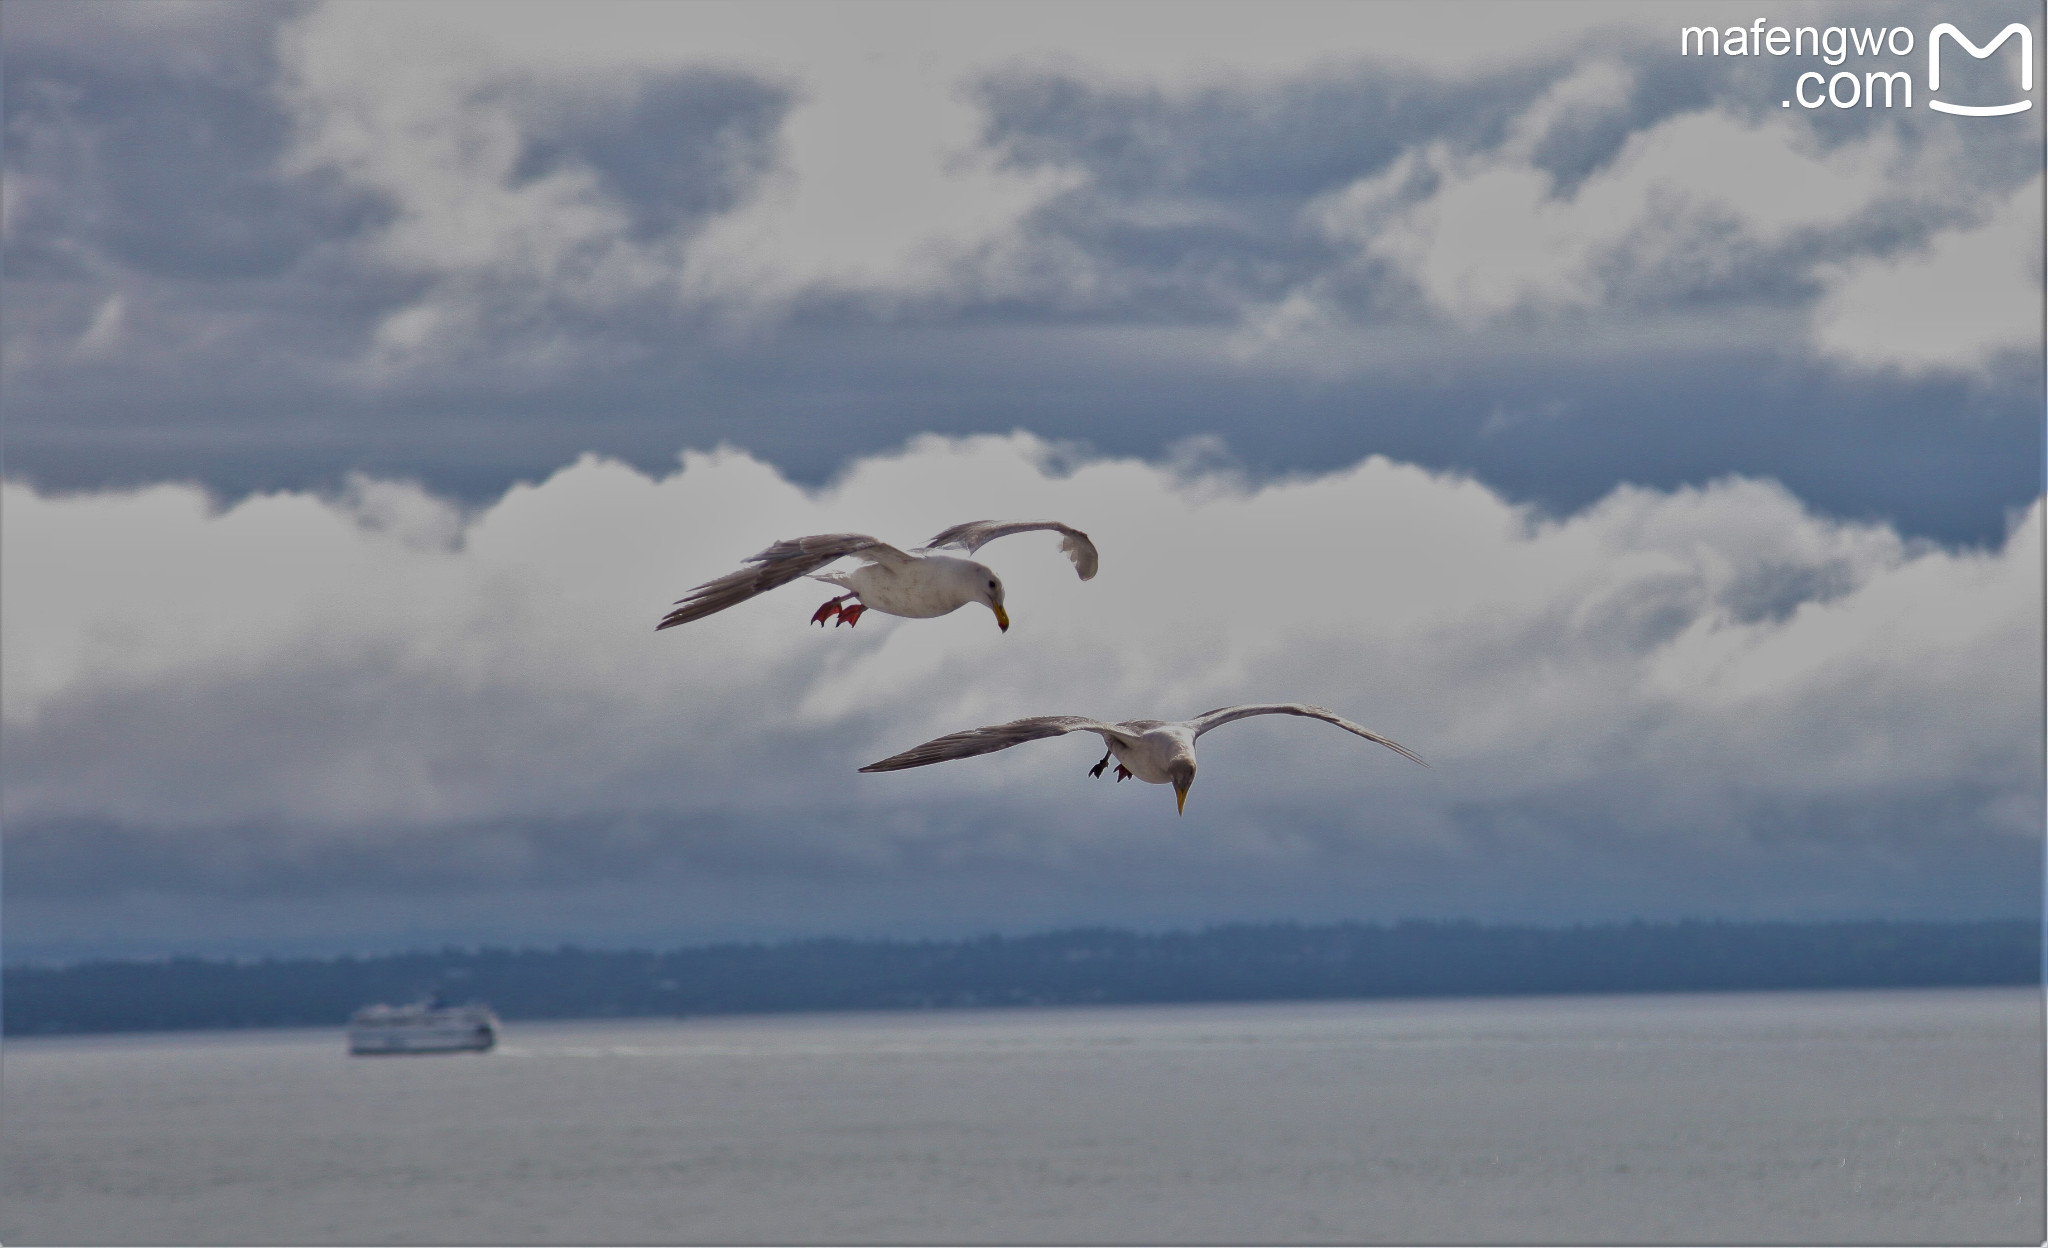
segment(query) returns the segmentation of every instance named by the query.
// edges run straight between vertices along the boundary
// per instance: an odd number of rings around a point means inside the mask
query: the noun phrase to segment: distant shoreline
[[[94,961],[59,967],[17,966],[0,971],[7,1036],[339,1025],[363,1003],[411,1000],[431,992],[489,1002],[507,1020],[569,1020],[866,1010],[1685,992],[2040,985],[2042,925],[2029,919],[1967,922],[1734,923],[1705,921],[1612,923],[1566,927],[1440,922],[1227,925],[1194,932],[1144,934],[1105,928],[948,940],[816,940],[694,946],[665,952],[490,949],[251,961],[181,957],[163,961]]]

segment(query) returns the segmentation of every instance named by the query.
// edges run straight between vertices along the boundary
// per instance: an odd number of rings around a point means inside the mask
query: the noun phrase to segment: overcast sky
[[[1927,107],[2018,99],[2018,40],[1980,61],[1948,46],[1931,92],[1928,35],[1949,10],[1919,5],[226,4],[8,0],[5,24],[4,520],[0,575],[7,956],[394,948],[448,942],[664,943],[737,935],[931,933],[1256,919],[2004,916],[2039,912],[2042,826],[2042,111],[1967,118]],[[989,545],[1016,623],[1005,637],[985,611],[821,631],[804,623],[829,590],[792,587],[681,630],[651,631],[667,602],[780,536],[854,529],[907,545],[959,520],[1046,515],[1091,532],[1103,572],[1082,585],[1043,533]],[[1322,702],[1417,749],[1433,771],[1306,720],[1252,720],[1208,736],[1185,818],[1166,789],[1088,779],[1095,739],[1066,738],[928,770],[862,777],[856,767],[942,732],[1034,713],[1179,718],[1238,700]],[[1904,29],[1910,53],[1680,56],[1680,26]],[[1805,107],[1806,73],[1909,72],[1914,107]],[[1963,13],[1979,43],[2021,20],[2041,55],[2038,6],[1982,4]]]

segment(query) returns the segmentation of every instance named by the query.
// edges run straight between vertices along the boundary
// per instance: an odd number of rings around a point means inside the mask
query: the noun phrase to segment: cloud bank
[[[1576,515],[1547,518],[1465,478],[1375,457],[1332,472],[1254,483],[1202,445],[1167,463],[1088,455],[1023,435],[920,439],[806,490],[744,452],[693,452],[660,477],[593,455],[484,506],[463,508],[402,482],[358,478],[343,494],[271,493],[220,506],[189,485],[66,495],[4,487],[4,703],[9,938],[19,950],[244,936],[374,943],[380,931],[523,940],[566,931],[665,940],[725,932],[918,931],[1079,921],[1198,922],[1240,917],[2014,914],[2035,906],[2042,818],[2040,506],[1993,548],[1945,547],[1815,515],[1773,482],[1732,478],[1673,492],[1622,487]],[[1000,636],[985,612],[821,631],[804,623],[831,589],[791,587],[678,631],[652,631],[666,603],[779,536],[852,529],[908,543],[961,518],[1046,514],[1086,528],[1103,551],[1102,575],[1080,584],[1045,534],[1005,539],[981,552],[1007,581],[1015,628]],[[1428,772],[1312,722],[1254,720],[1212,734],[1185,819],[1162,788],[1089,780],[1093,740],[1062,739],[923,771],[862,777],[855,768],[938,733],[1034,713],[1182,717],[1234,701],[1317,701],[1407,743],[1436,765]]]
[[[191,478],[224,491],[336,486],[351,471],[418,479],[477,503],[593,449],[659,473],[680,445],[742,444],[810,484],[916,433],[1033,432],[1152,459],[1189,434],[1223,435],[1258,472],[1330,471],[1376,452],[1475,476],[1514,499],[1574,512],[1623,482],[1693,486],[1730,474],[1778,479],[1817,508],[1952,541],[1985,542],[2039,493],[2041,112],[1976,120],[1905,108],[1784,109],[1786,60],[1677,55],[1676,18],[1655,6],[1608,4],[1238,4],[159,5],[13,0],[5,35],[5,368],[10,470],[61,489]],[[1797,3],[1771,19],[1831,24],[1847,10]],[[1946,11],[1906,5],[1886,17],[1924,31]],[[2038,20],[2025,6],[1990,6],[1975,21]],[[1750,20],[1739,5],[1709,5],[1692,20]],[[1953,474],[1922,472],[1930,454],[1954,458]]]

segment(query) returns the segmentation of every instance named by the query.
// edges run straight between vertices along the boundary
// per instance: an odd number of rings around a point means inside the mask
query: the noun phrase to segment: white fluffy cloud
[[[1410,149],[1389,167],[1320,197],[1303,210],[1308,225],[1349,256],[1347,265],[1308,279],[1248,321],[1240,349],[1286,356],[1286,341],[1302,334],[1326,343],[1345,332],[1348,292],[1390,276],[1409,287],[1428,311],[1466,330],[1501,324],[1595,324],[1626,337],[1641,316],[1683,320],[1686,300],[1790,280],[1822,288],[1824,295],[1804,317],[1809,334],[1786,334],[1782,310],[1755,305],[1745,317],[1747,332],[1791,348],[1810,341],[1822,354],[1856,367],[1911,372],[1980,370],[2002,353],[2039,345],[2041,182],[2037,179],[1988,204],[1963,162],[1968,150],[1954,133],[1935,128],[1908,145],[1899,130],[1878,127],[1847,141],[1829,142],[1802,117],[1769,113],[1746,119],[1717,106],[1678,114],[1634,134],[1610,161],[1579,181],[1564,185],[1539,157],[1554,132],[1620,115],[1629,105],[1634,72],[1620,64],[1592,59],[1558,82],[1510,126],[1499,144],[1472,150],[1440,140]],[[1888,223],[1917,218],[1965,221],[1904,258],[1868,255],[1857,235],[1881,236]],[[1725,337],[1745,327],[1694,317],[1690,330]]]
[[[403,367],[485,333],[483,302],[618,307],[651,295],[748,317],[809,291],[891,298],[941,294],[970,272],[977,286],[1004,285],[1028,214],[1085,178],[1077,167],[1007,167],[981,140],[987,120],[971,89],[985,74],[1025,65],[1167,91],[1279,81],[1374,60],[1463,69],[1538,54],[1594,30],[1643,20],[1623,6],[1475,6],[1453,39],[1423,13],[1332,4],[837,4],[442,4],[393,8],[324,4],[287,28],[283,42],[298,133],[290,168],[336,173],[385,197],[397,210],[373,249],[383,264],[430,280],[423,296],[382,322],[377,361]],[[775,168],[738,203],[691,232],[637,238],[589,169],[568,165],[536,178],[517,174],[539,114],[630,97],[646,74],[692,69],[737,72],[789,91],[792,104],[775,135]]]
[[[1995,551],[1904,543],[1888,527],[1822,520],[1772,483],[1736,479],[1670,493],[1624,488],[1572,518],[1541,519],[1473,482],[1375,458],[1340,472],[1259,485],[1132,460],[1076,460],[1022,435],[918,443],[853,464],[832,487],[805,492],[744,453],[693,454],[661,480],[591,457],[468,515],[398,483],[360,481],[345,498],[267,494],[218,510],[186,486],[64,497],[5,487],[4,686],[10,828],[31,828],[42,864],[62,856],[66,827],[138,829],[168,856],[222,853],[209,829],[236,829],[232,877],[260,896],[266,863],[386,856],[391,876],[429,864],[466,887],[531,886],[551,850],[519,830],[551,822],[603,830],[605,870],[629,878],[670,847],[704,886],[741,856],[766,877],[1024,871],[1052,891],[1199,879],[1210,898],[1243,888],[1388,908],[1444,879],[1446,907],[1546,880],[1559,908],[1671,908],[1783,911],[1922,905],[1947,888],[1967,912],[1971,882],[1938,878],[1949,859],[2039,837],[2040,510]],[[1086,527],[1103,549],[1102,575],[1082,585],[1043,535],[1006,539],[982,552],[1008,582],[1016,627],[1002,637],[984,611],[913,623],[871,615],[853,632],[806,627],[826,588],[792,587],[678,631],[652,631],[665,603],[779,535],[853,529],[909,542],[963,517],[1048,514]],[[1165,791],[1088,780],[1091,744],[1067,739],[924,771],[860,777],[856,767],[940,732],[1036,713],[1179,717],[1238,700],[1315,700],[1404,741],[1436,764],[1430,772],[1310,722],[1258,720],[1204,738],[1202,775],[1182,820]]]
[[[1829,150],[1804,125],[1776,117],[1753,123],[1710,109],[1678,115],[1634,136],[1612,162],[1567,191],[1533,157],[1554,126],[1626,104],[1629,76],[1618,66],[1594,63],[1553,88],[1496,149],[1462,153],[1440,143],[1408,153],[1393,167],[1326,197],[1309,210],[1322,233],[1355,249],[1359,261],[1384,263],[1413,283],[1432,308],[1463,324],[1478,324],[1513,311],[1587,312],[1711,287],[1802,231],[1840,229],[1919,178],[1911,178],[1893,133],[1882,130]]]
[[[1899,257],[1869,257],[1831,268],[1827,292],[1814,315],[1814,337],[1820,351],[1853,365],[1916,374],[1938,371],[1975,372],[2008,351],[2038,356],[2043,344],[2043,181],[2038,176],[1993,208],[1983,222],[1938,233],[1921,249]]]

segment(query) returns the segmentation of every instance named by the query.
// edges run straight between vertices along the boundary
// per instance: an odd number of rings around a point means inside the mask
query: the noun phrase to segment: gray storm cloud
[[[920,881],[1021,881],[1012,922],[1041,913],[1115,919],[1119,886],[1137,898],[1170,879],[1190,912],[1329,912],[1534,907],[1546,913],[1996,911],[2025,905],[2034,883],[1999,873],[2034,852],[2040,835],[2040,509],[1995,549],[1947,548],[1813,515],[1774,483],[1736,479],[1670,492],[1624,488],[1571,517],[1543,518],[1470,480],[1373,457],[1344,470],[1260,484],[1196,466],[1081,456],[1022,435],[916,441],[807,491],[740,451],[693,453],[659,479],[593,456],[467,512],[404,484],[360,479],[341,497],[277,492],[218,508],[190,486],[55,496],[5,487],[5,700],[10,906],[143,893],[275,901],[278,896],[621,888],[662,878],[715,912],[719,880],[880,891],[866,924],[918,921]],[[1007,538],[981,552],[1006,580],[1016,627],[1002,636],[984,611],[913,623],[870,615],[852,632],[806,625],[831,588],[800,583],[676,631],[652,630],[667,602],[779,536],[851,529],[909,543],[963,518],[1045,514],[1085,527],[1103,550],[1102,575],[1080,584],[1047,534]],[[1069,738],[898,776],[856,776],[856,767],[944,731],[1036,713],[1181,717],[1233,701],[1314,700],[1411,745],[1436,765],[1430,772],[1304,720],[1250,721],[1204,738],[1202,774],[1182,819],[1163,790],[1089,780],[1090,745]]]
[[[9,38],[10,370],[33,379],[77,365],[151,372],[255,335],[272,343],[261,371],[371,394],[509,371],[531,383],[648,361],[683,328],[747,337],[821,306],[875,322],[946,320],[967,308],[1177,324],[1285,366],[1308,367],[1296,336],[1445,323],[1506,333],[1555,320],[1673,318],[1695,334],[1734,331],[1701,300],[1812,324],[1785,344],[1855,368],[1883,367],[1840,331],[1841,302],[1987,220],[2010,195],[2039,215],[2029,129],[1976,135],[1924,110],[1813,116],[1772,107],[1771,64],[1676,57],[1666,20],[1631,5],[1477,6],[1452,37],[1429,9],[1319,5],[1065,8],[1019,5],[732,6],[548,5],[248,8],[25,4]],[[1915,369],[1977,373],[2013,338],[2006,318],[1923,317],[1921,300],[1859,299],[1860,315],[1917,344]],[[1995,306],[2038,300],[2038,272]],[[347,292],[326,309],[306,306],[309,291]]]
[[[919,432],[1033,432],[1151,458],[1191,433],[1223,435],[1256,471],[1327,471],[1375,452],[1474,475],[1514,499],[1577,512],[1624,480],[1670,488],[1731,475],[1774,478],[1823,513],[1892,519],[1906,533],[1983,543],[2039,494],[2040,114],[1974,120],[1904,109],[1786,110],[1780,60],[1677,55],[1670,18],[1652,5],[1590,4],[1420,5],[587,5],[163,5],[11,0],[5,39],[5,414],[10,473],[61,489],[191,478],[223,492],[336,485],[351,471],[422,480],[475,504],[593,450],[661,472],[679,445],[743,444],[811,484]],[[1838,9],[1795,5],[1777,16],[1827,22]],[[1938,10],[1912,6],[1888,19],[1923,26]]]

